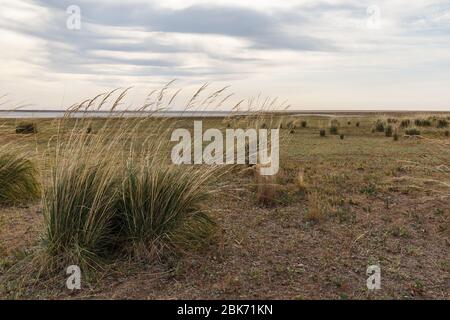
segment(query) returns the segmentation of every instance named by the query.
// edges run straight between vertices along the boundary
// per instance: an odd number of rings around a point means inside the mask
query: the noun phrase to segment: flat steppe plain
[[[24,297],[44,298],[169,299],[332,299],[450,299],[450,206],[449,189],[441,188],[435,181],[449,183],[450,138],[445,135],[445,130],[433,127],[420,127],[421,137],[406,136],[400,128],[398,142],[380,132],[372,132],[374,121],[384,115],[370,114],[353,114],[349,117],[338,116],[339,130],[345,137],[329,134],[330,117],[301,116],[291,117],[297,127],[292,132],[285,128],[287,138],[281,141],[281,168],[276,180],[275,205],[263,206],[258,203],[253,173],[231,175],[227,178],[237,188],[216,195],[208,201],[209,212],[220,225],[217,240],[199,252],[193,252],[162,265],[132,264],[115,268],[93,283],[85,284],[80,292],[69,293],[64,285],[37,290],[24,289]],[[40,202],[14,207],[0,208],[0,278],[9,267],[28,254],[40,240],[43,216]],[[0,120],[0,143],[13,143],[29,149],[37,161],[42,161],[42,152],[56,131],[51,119],[36,119],[39,132],[33,135],[15,135],[14,129],[19,120]],[[366,286],[366,270],[371,264],[381,267],[381,290],[369,291]],[[325,213],[319,222],[308,220],[309,192],[318,193],[320,206]],[[227,128],[222,119],[206,119],[203,126]],[[396,115],[391,117],[414,119],[431,115]],[[184,119],[179,126],[192,128],[194,119]],[[304,188],[298,188],[298,172],[303,172]],[[328,130],[325,138],[319,135],[320,127]],[[301,121],[307,121],[307,128],[301,128]]]

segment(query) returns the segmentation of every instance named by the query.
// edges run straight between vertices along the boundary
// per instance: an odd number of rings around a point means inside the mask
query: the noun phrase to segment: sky
[[[260,96],[276,97],[291,104],[291,110],[450,110],[450,0],[327,1],[297,0],[146,0],[96,0],[0,0],[0,106],[28,105],[28,109],[59,109],[114,88],[134,86],[128,104],[136,103],[146,93],[176,78],[175,84],[186,96],[204,83],[210,83],[212,89],[229,85],[237,100]]]

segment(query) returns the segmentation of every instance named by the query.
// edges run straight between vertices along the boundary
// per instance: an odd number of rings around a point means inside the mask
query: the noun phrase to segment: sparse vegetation
[[[33,137],[14,135],[15,120],[5,120],[0,139],[34,151],[32,156],[24,157],[41,169],[44,197],[42,205],[17,200],[18,208],[1,208],[0,297],[8,297],[20,283],[12,275],[23,262],[43,263],[42,286],[27,286],[22,295],[33,298],[136,297],[158,298],[172,296],[223,298],[232,294],[265,298],[269,289],[280,295],[292,296],[291,286],[284,288],[264,281],[266,276],[297,286],[301,283],[315,288],[302,294],[306,297],[336,297],[342,292],[322,290],[322,276],[336,280],[333,289],[348,288],[346,294],[349,299],[366,297],[358,289],[362,284],[347,276],[349,268],[376,263],[378,256],[368,255],[367,261],[353,258],[353,252],[378,252],[386,258],[384,262],[396,277],[396,263],[400,256],[408,267],[405,276],[427,271],[429,282],[423,285],[423,297],[436,297],[436,292],[443,292],[442,276],[445,272],[445,233],[448,229],[448,187],[448,172],[442,161],[448,159],[446,130],[438,130],[437,122],[443,115],[433,117],[425,114],[411,117],[430,120],[434,125],[421,132],[426,139],[399,139],[399,134],[407,133],[383,115],[377,116],[385,123],[383,135],[369,135],[376,121],[374,116],[358,115],[361,128],[356,127],[355,117],[340,117],[341,126],[337,137],[351,140],[346,143],[319,137],[328,135],[329,119],[316,116],[301,116],[308,125],[294,135],[288,135],[292,130],[283,130],[286,140],[279,141],[282,151],[279,176],[258,176],[257,166],[243,165],[221,170],[207,166],[173,166],[167,161],[171,151],[164,143],[171,135],[159,128],[190,127],[193,119],[113,119],[66,120],[58,126],[48,120],[36,120],[41,132]],[[70,264],[82,265],[83,290],[71,294],[63,288],[63,270]],[[204,119],[204,128],[247,127],[246,118]],[[345,264],[345,268],[318,272],[311,267],[311,278],[298,279],[295,274],[321,262]],[[375,297],[405,297],[409,281],[389,282],[390,291],[377,292]],[[276,128],[287,118],[262,118],[250,122],[260,128],[264,122],[268,128]],[[436,269],[425,263],[418,267],[408,262],[411,257],[432,262]],[[422,243],[423,230],[435,230],[433,237]],[[58,287],[48,284],[47,272],[58,278]],[[382,137],[391,129],[395,144]],[[388,251],[379,246],[378,237],[390,245]],[[239,278],[218,278],[222,274],[237,274]],[[430,163],[420,169],[417,165],[424,161],[423,154]],[[140,289],[143,283],[155,283],[150,289]],[[301,254],[300,265],[298,253],[314,251],[313,257]],[[40,259],[33,259],[43,248],[46,254]],[[242,281],[246,276],[253,281],[251,286]],[[91,280],[95,280],[95,291],[90,290]],[[423,185],[415,178],[422,174]],[[226,192],[216,194],[225,185]],[[211,286],[210,282],[219,283],[219,287]],[[266,250],[268,242],[274,249]],[[41,157],[33,155],[43,150]],[[342,251],[352,255],[339,255]]]

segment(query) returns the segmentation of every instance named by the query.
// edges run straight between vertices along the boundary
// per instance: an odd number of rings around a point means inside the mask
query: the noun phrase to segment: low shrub
[[[17,125],[15,130],[16,134],[33,134],[37,133],[37,128],[35,124],[31,123],[22,123],[18,125]]]
[[[415,119],[414,123],[415,123],[416,126],[431,126],[432,124],[430,120],[428,119]]]
[[[447,120],[445,119],[439,119],[437,122],[437,128],[447,128],[449,125]]]
[[[400,125],[402,128],[406,128],[410,126],[411,124],[411,120],[407,119],[403,119],[400,123]]]
[[[399,139],[399,136],[397,132],[395,132],[393,136],[393,140],[396,141],[400,140]]]
[[[375,123],[374,128],[375,132],[384,132],[385,130],[385,125],[384,121],[380,120],[377,120]]]
[[[335,125],[331,125],[330,129],[329,130],[330,134],[333,135],[337,135],[339,131],[338,127]]]
[[[421,134],[421,132],[416,128],[412,128],[405,130],[405,134],[409,136],[417,136]]]
[[[321,137],[325,137],[326,136],[326,132],[325,129],[321,129],[320,131],[320,135]]]

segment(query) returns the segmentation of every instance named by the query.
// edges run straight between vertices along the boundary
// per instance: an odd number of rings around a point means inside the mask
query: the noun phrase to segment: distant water
[[[156,113],[154,112],[140,112],[132,111],[124,112],[118,111],[113,113],[106,111],[90,111],[88,112],[74,112],[70,113],[70,116],[75,118],[88,117],[98,117],[98,118],[115,116],[120,117],[142,117],[146,116],[163,117],[226,117],[232,113],[225,111],[161,111]],[[29,110],[24,111],[18,110],[10,111],[0,110],[0,118],[60,118],[65,115],[65,111],[53,111],[41,110],[37,111]]]
[[[69,115],[74,118],[89,117],[98,117],[98,118],[115,116],[119,117],[141,117],[145,116],[164,117],[196,117],[200,118],[207,117],[224,117],[232,115],[235,116],[252,114],[248,112],[212,111],[161,111],[156,113],[154,112],[140,112],[132,111],[124,112],[118,111],[113,113],[106,111],[91,111],[87,112],[74,112]],[[16,110],[10,111],[4,110],[0,110],[0,118],[7,118],[11,119],[18,118],[39,118],[43,119],[48,118],[60,118],[64,116],[65,111],[59,110]],[[320,112],[316,113],[286,112],[280,112],[280,114],[289,114],[295,116],[311,116],[334,117],[339,117],[340,115],[329,113],[324,113]]]

